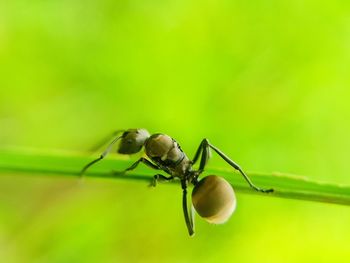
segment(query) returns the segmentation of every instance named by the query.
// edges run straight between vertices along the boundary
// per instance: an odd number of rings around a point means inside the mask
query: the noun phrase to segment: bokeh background
[[[108,1],[29,1],[14,0],[0,2],[0,147],[20,147],[46,150],[61,149],[84,152],[114,129],[144,127],[153,132],[164,132],[176,138],[191,157],[201,139],[207,137],[248,171],[272,172],[277,171],[305,175],[314,180],[349,184],[350,126],[350,2],[341,0],[323,1],[227,0],[207,1]],[[76,179],[34,175],[30,176],[2,174],[0,178],[0,257],[2,262],[278,262],[347,262],[350,257],[350,208],[343,206],[273,198],[238,193],[238,207],[230,222],[216,227],[197,218],[197,235],[193,238],[188,238],[181,208],[181,189],[175,185],[161,185],[152,191],[141,182],[100,179],[87,179],[82,187]],[[209,165],[226,168],[224,162],[214,155]]]

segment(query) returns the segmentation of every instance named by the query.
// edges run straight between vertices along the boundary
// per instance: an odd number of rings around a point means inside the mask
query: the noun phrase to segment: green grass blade
[[[236,191],[254,194],[258,194],[276,197],[333,203],[346,205],[350,205],[350,186],[344,186],[335,184],[312,181],[304,177],[279,173],[247,173],[253,182],[260,187],[270,188],[274,188],[275,192],[267,194],[262,194],[252,190],[240,175],[230,169],[222,169],[208,168],[205,174],[213,174],[221,176],[230,182]],[[80,153],[56,151],[49,152],[41,152],[33,150],[0,150],[0,174],[6,174],[10,173],[34,175],[46,175],[77,176],[84,165],[95,158],[97,156],[89,157]],[[130,166],[133,161],[127,157],[119,156],[110,157],[100,162],[87,171],[86,177],[99,177],[115,179],[132,180],[139,180],[149,182],[155,172],[141,165],[136,170],[131,172],[126,175],[112,175],[111,171],[121,171]]]

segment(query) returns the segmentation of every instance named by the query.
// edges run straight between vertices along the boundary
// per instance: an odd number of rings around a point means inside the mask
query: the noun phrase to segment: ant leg
[[[194,224],[195,220],[195,216],[194,218],[195,214],[195,210],[193,204],[190,205],[191,207],[189,210],[190,215],[189,215],[191,226],[192,224],[193,234],[194,236],[195,222]]]
[[[161,174],[155,174],[149,186],[154,187],[156,187],[158,181],[159,182],[163,181],[167,182],[171,181],[175,178],[171,176],[169,177],[167,177]]]
[[[115,131],[111,134],[106,137],[98,143],[93,146],[95,147],[91,147],[89,151],[92,152],[96,152],[98,150],[113,138],[119,134],[120,133],[126,131],[124,130],[117,130]]]
[[[185,220],[189,235],[192,236],[194,235],[194,229],[193,218],[193,214],[191,210],[191,218],[188,213],[187,202],[187,184],[185,180],[182,180],[181,183],[183,191],[183,196],[182,201],[183,209]]]
[[[173,179],[173,177],[171,173],[168,169],[164,168],[160,168],[160,167],[152,163],[152,162],[145,158],[142,157],[134,163],[128,168],[121,172],[115,172],[112,174],[116,174],[116,175],[127,172],[133,170],[138,166],[140,162],[144,163],[145,165],[153,169],[158,170],[162,170],[170,175],[170,177],[166,177],[162,175],[158,174],[154,176],[153,180],[150,185],[151,186],[156,186],[156,182],[153,181],[156,180],[160,179],[164,181],[165,180],[169,180]]]
[[[248,183],[254,190],[266,193],[272,192],[274,191],[272,188],[268,189],[263,189],[258,187],[254,185],[250,179],[243,171],[238,164],[237,164],[233,161],[221,151],[219,149],[212,145],[208,142],[209,147],[211,148],[218,154],[230,165],[235,169],[239,171],[244,178]]]
[[[210,150],[208,146],[207,148],[207,144],[206,139],[203,139],[200,144],[198,148],[192,161],[192,164],[195,164],[199,158],[200,154],[201,156],[201,158],[199,168],[197,172],[197,177],[203,172],[204,168],[208,161],[210,157]]]
[[[144,163],[145,165],[153,169],[160,170],[160,167],[159,167],[148,160],[148,159],[141,157],[139,160],[134,163],[128,168],[123,171],[126,172],[134,169],[138,166],[140,162]]]
[[[209,142],[206,138],[201,142],[203,143],[203,147],[208,149],[210,148],[214,150],[217,154],[227,162],[230,166],[239,171],[244,178],[253,189],[257,191],[266,193],[271,192],[273,192],[273,189],[263,189],[258,187],[254,185],[250,179],[243,171],[238,164],[237,164],[233,161],[220,150],[211,144]],[[207,153],[208,155],[208,151],[206,151],[202,150],[202,156],[201,163],[204,166],[200,166],[199,171],[201,172],[205,165],[208,158]]]
[[[202,142],[202,154],[199,167],[199,174],[203,172],[206,165],[207,164],[210,157],[210,148],[208,147],[207,146],[205,138]]]
[[[203,146],[203,141],[202,141],[197,149],[197,150],[193,159],[192,160],[192,164],[195,164],[197,161],[202,150]]]
[[[200,164],[193,182],[197,181],[196,180],[203,171],[206,164],[211,156],[209,147],[206,147],[206,139],[202,140],[198,148],[192,161],[192,164],[195,164],[199,158],[200,154],[201,156]]]
[[[101,160],[110,152],[114,144],[121,138],[122,138],[122,134],[121,136],[116,137],[108,146],[104,152],[100,155],[100,157],[92,161],[83,167],[83,168],[80,173],[80,176],[82,176],[89,167]]]

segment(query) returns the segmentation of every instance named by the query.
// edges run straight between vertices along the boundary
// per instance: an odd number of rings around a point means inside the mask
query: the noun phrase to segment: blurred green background
[[[177,139],[190,157],[204,136],[239,163],[245,170],[267,172],[279,171],[305,175],[314,180],[349,184],[350,124],[350,2],[338,0],[328,1],[276,1],[272,0],[236,1],[28,1],[0,1],[0,147],[15,147],[85,151],[114,129],[143,127],[152,132],[164,132]],[[0,262],[293,262],[346,262],[350,257],[350,208],[343,206],[238,194],[238,207],[230,222],[219,226],[211,225],[197,217],[196,237],[188,238],[181,208],[181,190],[179,186],[160,185],[152,191],[141,182],[99,179],[88,179],[80,186],[75,179],[35,175],[27,176],[9,174],[0,176]],[[214,154],[210,166],[228,167]]]

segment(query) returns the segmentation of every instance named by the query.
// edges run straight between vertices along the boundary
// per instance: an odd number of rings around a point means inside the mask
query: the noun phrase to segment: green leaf
[[[275,192],[266,194],[257,192],[250,188],[238,172],[228,169],[221,169],[208,167],[205,174],[215,174],[223,177],[233,186],[236,191],[254,194],[266,195],[266,196],[305,200],[350,205],[350,186],[346,186],[309,180],[305,177],[280,173],[247,173],[256,186],[267,188],[273,188]],[[81,153],[58,151],[42,152],[35,150],[25,150],[13,149],[11,150],[0,150],[0,174],[14,173],[15,174],[51,176],[51,175],[62,176],[70,176],[78,178],[81,168],[97,156],[87,156]],[[119,155],[109,157],[91,167],[85,174],[86,177],[97,177],[126,180],[137,180],[150,182],[155,171],[141,165],[138,168],[126,174],[113,175],[111,171],[123,171],[132,164],[133,160],[124,156]]]

